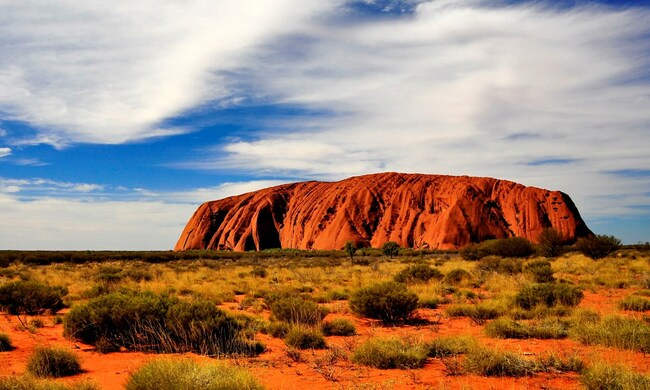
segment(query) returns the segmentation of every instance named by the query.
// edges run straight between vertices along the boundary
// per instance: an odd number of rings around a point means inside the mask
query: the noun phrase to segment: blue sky
[[[336,180],[359,174],[389,171],[496,177],[569,193],[594,232],[616,235],[629,244],[650,239],[650,1],[534,1],[490,0],[380,1],[216,0],[115,2],[70,0],[48,2],[0,0],[0,249],[171,249],[194,209],[202,202],[281,183],[303,180]]]

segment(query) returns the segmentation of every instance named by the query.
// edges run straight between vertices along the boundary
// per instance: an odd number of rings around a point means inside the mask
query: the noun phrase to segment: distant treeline
[[[344,250],[309,250],[287,249],[269,249],[262,251],[237,252],[227,251],[203,250],[194,250],[177,252],[171,251],[36,251],[8,250],[0,251],[0,267],[6,267],[15,262],[24,264],[37,265],[45,265],[57,263],[74,263],[79,264],[97,262],[124,261],[141,261],[151,263],[160,263],[187,260],[208,260],[233,262],[246,261],[244,262],[275,258],[297,258],[304,259],[317,258],[344,259],[349,256]],[[455,251],[421,250],[403,248],[399,251],[400,256],[421,256],[435,254],[444,254],[455,253]],[[362,257],[378,257],[383,256],[382,250],[375,248],[362,248],[357,251],[355,256]]]

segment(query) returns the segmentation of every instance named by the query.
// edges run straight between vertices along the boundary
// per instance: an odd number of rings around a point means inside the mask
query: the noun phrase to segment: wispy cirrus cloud
[[[116,1],[108,3],[96,0],[81,1],[67,0],[46,3],[26,0],[4,2],[0,16],[0,49],[4,54],[0,59],[0,112],[3,118],[27,122],[40,130],[34,138],[19,140],[24,144],[48,143],[60,147],[79,142],[104,143],[119,143],[186,132],[192,129],[164,126],[164,120],[211,100],[232,100],[231,91],[220,73],[242,65],[241,57],[268,39],[306,24],[313,18],[337,6],[338,1],[306,2],[295,0],[248,0],[233,2],[225,0],[195,0],[187,2],[145,0],[136,2]]]

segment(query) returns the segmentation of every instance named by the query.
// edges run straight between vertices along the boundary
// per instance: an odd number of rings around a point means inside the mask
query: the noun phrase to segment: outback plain
[[[176,252],[35,252],[5,251],[0,253],[0,389],[166,389],[172,383],[187,383],[180,388],[355,389],[641,389],[650,387],[650,248],[647,244],[622,247],[614,237],[594,236],[567,248],[554,241],[550,231],[540,246],[519,238],[492,240],[455,251],[412,250],[385,245],[383,250],[347,247],[345,251],[268,250],[257,252],[196,251]]]

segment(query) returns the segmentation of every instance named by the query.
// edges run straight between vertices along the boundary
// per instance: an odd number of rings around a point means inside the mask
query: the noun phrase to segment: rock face
[[[492,238],[523,237],[535,242],[543,228],[553,227],[569,241],[591,234],[571,199],[565,193],[524,186],[510,181],[478,177],[388,173],[354,177],[338,182],[305,182],[282,185],[202,204],[188,222],[174,250],[205,249],[260,250],[272,248],[328,249],[341,249],[346,241],[353,240],[360,246],[380,247],[386,241],[396,241],[401,247],[451,249]]]

